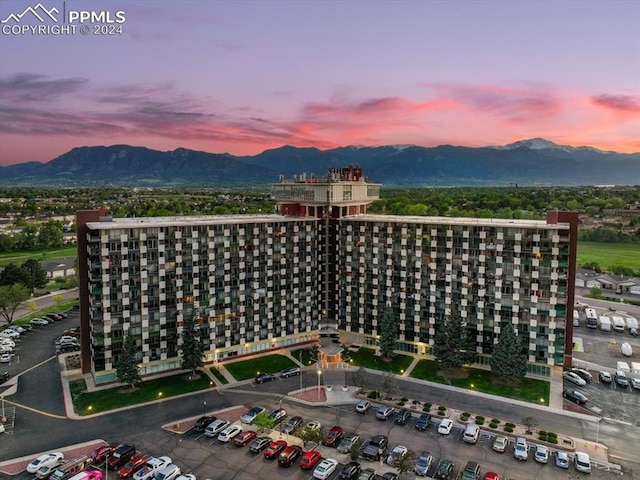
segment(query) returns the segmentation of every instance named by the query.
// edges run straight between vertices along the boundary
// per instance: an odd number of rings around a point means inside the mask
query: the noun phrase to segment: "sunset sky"
[[[122,35],[41,35],[2,33],[0,40],[0,165],[50,160],[77,146],[128,144],[168,151],[180,147],[217,153],[252,154],[287,144],[325,149],[347,145],[415,144],[425,146],[448,144],[475,146],[498,145],[538,136],[561,144],[584,145],[624,152],[640,152],[640,1],[338,1],[209,1],[137,0],[119,1],[41,0],[46,9],[126,12]],[[0,1],[0,20],[37,5],[38,1]],[[20,23],[34,25],[39,23],[29,12]],[[18,25],[12,18],[2,26]]]

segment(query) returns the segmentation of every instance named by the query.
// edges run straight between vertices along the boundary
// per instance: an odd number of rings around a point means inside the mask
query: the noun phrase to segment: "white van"
[[[611,317],[611,318],[613,330],[617,332],[624,332],[626,324],[625,323],[624,319],[620,316],[615,315]]]
[[[480,429],[478,425],[474,424],[467,424],[466,428],[463,434],[463,441],[467,443],[471,443],[473,444],[477,443],[479,437]]]

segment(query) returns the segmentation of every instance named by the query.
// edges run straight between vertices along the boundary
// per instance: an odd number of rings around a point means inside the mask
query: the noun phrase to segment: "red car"
[[[249,431],[246,431],[242,432],[235,437],[233,441],[234,445],[239,446],[243,446],[250,442],[257,437],[257,432],[248,430]]]
[[[333,447],[337,445],[344,434],[343,428],[339,426],[333,426],[329,431],[322,442],[324,445],[328,446]]]
[[[284,450],[287,446],[287,442],[283,440],[273,441],[265,450],[264,453],[264,457],[268,459],[272,459],[278,456],[278,454]]]
[[[118,478],[128,478],[132,476],[135,472],[143,467],[147,459],[146,455],[138,455],[131,458],[123,467],[118,470]]]
[[[104,445],[95,449],[91,455],[91,459],[93,464],[98,464],[104,462],[109,455],[114,452],[118,445]]]
[[[319,461],[320,461],[322,457],[320,452],[315,450],[305,452],[300,461],[299,464],[302,469],[307,470],[314,468]]]
[[[484,478],[484,480],[500,480],[499,475],[493,472],[487,472]]]

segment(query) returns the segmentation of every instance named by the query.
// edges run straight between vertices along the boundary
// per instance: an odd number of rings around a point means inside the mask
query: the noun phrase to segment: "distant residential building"
[[[112,219],[100,211],[85,211],[77,213],[83,372],[92,373],[98,384],[115,381],[114,366],[126,332],[136,336],[143,375],[179,368],[180,337],[183,318],[192,310],[198,315],[207,363],[308,342],[323,334],[339,334],[343,342],[375,346],[378,339],[378,314],[389,304],[398,320],[400,335],[398,350],[429,356],[436,331],[455,308],[475,333],[480,362],[487,363],[504,324],[513,324],[527,350],[531,372],[548,375],[551,365],[571,366],[577,214],[572,212],[550,212],[544,221],[435,217],[404,217],[367,214],[367,206],[378,198],[380,185],[369,183],[358,168],[331,169],[326,177],[302,175],[290,180],[283,177],[270,188],[276,204],[276,215],[139,218]]]
[[[47,275],[47,278],[52,279],[68,277],[72,277],[76,275],[75,262],[75,257],[65,257],[51,260],[42,261],[40,262]]]

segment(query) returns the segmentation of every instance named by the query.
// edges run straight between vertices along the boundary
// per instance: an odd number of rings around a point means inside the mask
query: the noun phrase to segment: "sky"
[[[500,145],[539,136],[563,145],[585,145],[622,152],[640,152],[640,2],[635,0],[579,1],[454,1],[345,1],[102,0],[40,0],[0,1],[0,166],[32,161],[46,162],[78,146],[128,144],[169,151],[180,147],[216,153],[251,155],[284,145],[325,149],[348,145]],[[91,19],[79,22],[82,11]]]

